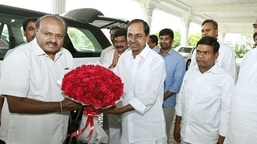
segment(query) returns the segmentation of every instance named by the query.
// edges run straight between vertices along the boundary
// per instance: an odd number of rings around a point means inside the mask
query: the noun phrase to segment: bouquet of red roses
[[[123,93],[123,84],[120,78],[115,73],[110,70],[99,65],[82,65],[65,74],[63,79],[61,87],[65,95],[74,100],[80,102],[84,105],[90,105],[97,109],[109,107],[114,106],[116,102],[120,99]],[[81,129],[73,133],[72,136],[83,135],[83,139],[87,142],[91,140],[92,141],[96,141],[97,132],[98,118],[99,114],[93,109],[89,107],[85,107],[83,114],[84,118],[83,116],[81,123]]]

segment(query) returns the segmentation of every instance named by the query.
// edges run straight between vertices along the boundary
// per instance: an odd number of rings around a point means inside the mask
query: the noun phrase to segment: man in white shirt
[[[119,57],[126,49],[127,51],[128,46],[127,39],[127,33],[126,29],[122,28],[121,28],[117,30],[116,31],[113,35],[113,43],[114,49],[113,49],[106,53],[103,59],[102,65],[108,68],[112,68],[116,67]]]
[[[167,144],[165,121],[164,114],[162,109],[164,90],[164,81],[166,76],[165,67],[165,63],[162,57],[154,51],[149,48],[147,44],[146,44],[149,38],[149,28],[148,24],[144,21],[140,19],[134,19],[128,24],[127,33],[127,40],[129,44],[129,49],[122,54],[115,69],[116,73],[120,76],[124,84],[124,92],[121,107],[115,107],[105,112],[120,115],[121,113],[122,121],[122,134],[120,144]]]
[[[256,125],[257,119],[257,93],[256,89],[257,85],[257,60],[256,62],[257,54],[257,49],[255,48],[248,51],[243,58],[240,68],[239,74],[238,76],[238,80],[235,87],[235,93],[232,99],[231,104],[231,110],[230,115],[228,132],[227,136],[225,140],[225,144],[257,144],[257,123]],[[254,27],[257,32],[256,23],[257,25],[257,18]]]
[[[33,40],[35,38],[36,34],[36,24],[37,18],[35,17],[30,17],[26,18],[23,22],[23,29],[24,35],[26,39],[27,42],[29,42]],[[1,113],[4,100],[4,98],[2,97],[0,97],[0,116],[1,118]],[[11,49],[9,49],[5,55],[4,59],[5,58],[11,53],[9,52],[12,52],[15,48]]]
[[[234,87],[234,83],[232,77],[215,63],[215,61],[219,55],[219,44],[216,38],[211,37],[203,37],[198,41],[196,51],[196,60],[197,64],[186,72],[182,85],[181,89],[178,96],[176,107],[176,118],[174,130],[174,139],[182,144],[223,144],[223,142],[227,132],[229,115],[230,103],[231,98],[233,94]]]
[[[2,113],[0,132],[0,139],[4,141],[8,144],[63,144],[67,134],[69,115],[69,111],[77,110],[83,106],[67,98],[65,98],[60,87],[57,83],[57,81],[62,79],[66,71],[73,69],[74,65],[72,56],[68,50],[62,47],[67,28],[66,24],[58,15],[47,15],[42,17],[38,20],[36,25],[37,29],[37,35],[32,41],[19,47],[4,59],[1,69],[0,94],[5,97]]]
[[[115,68],[118,62],[120,56],[123,52],[127,50],[128,46],[127,39],[127,33],[126,29],[122,28],[120,28],[114,33],[113,38],[113,44],[115,48],[107,53],[106,54],[104,57],[102,65],[106,67],[107,68],[111,69]],[[108,123],[108,124],[109,144],[119,144],[120,140],[121,132],[121,120],[120,115],[106,114],[104,115],[106,115],[106,119],[105,119]]]
[[[101,63],[105,62],[103,60],[106,54],[110,51],[114,49],[113,42],[113,37],[114,33],[121,27],[115,26],[111,28],[109,32],[110,32],[110,39],[112,43],[112,45],[102,50],[99,60],[100,64]]]
[[[29,42],[33,40],[35,38],[36,34],[36,22],[38,18],[34,17],[30,17],[26,18],[23,22],[23,26],[24,36],[26,37],[26,41]]]
[[[103,65],[105,64],[103,63],[106,63],[104,59],[105,58],[107,53],[115,49],[113,45],[113,38],[114,33],[121,27],[115,26],[109,29],[111,30],[109,32],[110,36],[110,40],[112,44],[112,45],[111,45],[108,47],[102,50],[99,60],[99,63]],[[108,123],[106,115],[103,115],[103,127],[108,133]],[[112,58],[111,56],[110,60]]]
[[[236,67],[235,54],[233,48],[232,48],[225,44],[220,41],[218,41],[220,45],[219,52],[219,56],[216,63],[218,65],[230,74],[234,80],[234,82],[236,82],[237,76]],[[211,19],[206,19],[202,24],[202,28],[201,33],[202,31],[202,37],[207,36],[209,36],[217,38],[218,36],[218,23],[215,21]],[[192,55],[192,60],[190,65],[189,68],[191,68],[196,65],[197,65],[195,57],[196,53],[195,50]]]

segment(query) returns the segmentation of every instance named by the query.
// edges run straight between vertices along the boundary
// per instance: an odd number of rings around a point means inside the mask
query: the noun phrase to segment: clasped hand
[[[95,109],[95,111],[97,111],[99,113],[109,114],[120,115],[121,113],[120,109],[118,107],[114,106],[106,108]]]

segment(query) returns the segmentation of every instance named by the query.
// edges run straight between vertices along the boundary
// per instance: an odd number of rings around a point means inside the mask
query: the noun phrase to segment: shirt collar
[[[139,56],[145,59],[147,55],[149,52],[149,51],[153,51],[154,50],[150,49],[150,47],[146,45],[144,48],[136,57]],[[132,53],[132,49],[130,47],[129,51],[130,50],[131,57],[133,57]]]
[[[211,73],[216,74],[220,73],[218,64],[214,64],[209,70],[204,73]],[[200,73],[200,71],[197,64],[193,66],[192,69],[196,71],[199,71]]]
[[[173,53],[173,49],[171,48],[167,54],[171,55]],[[160,54],[162,53],[160,53],[161,49],[161,48],[155,51]]]
[[[210,73],[218,74],[219,72],[218,68],[218,64],[214,64],[207,72],[212,72]]]

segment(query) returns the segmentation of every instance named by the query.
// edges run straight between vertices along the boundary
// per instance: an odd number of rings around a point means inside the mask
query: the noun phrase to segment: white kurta
[[[222,69],[217,66],[219,65],[214,65],[210,70],[202,74],[200,72],[196,66],[188,70],[185,74],[181,89],[177,98],[176,111],[176,115],[182,116],[181,127],[181,136],[184,142],[187,142],[193,144],[216,144],[218,140],[218,135],[226,136],[228,124],[230,104],[230,101],[233,94],[234,87],[234,83],[232,77],[226,72]]]
[[[147,141],[156,143],[154,144],[166,143],[166,132],[164,115],[162,109],[164,89],[164,82],[166,74],[165,71],[165,64],[163,58],[154,51],[148,47],[145,47],[141,53],[134,58],[133,58],[131,49],[129,49],[121,55],[116,68],[116,72],[121,78],[124,84],[124,92],[122,104],[123,105],[131,104],[135,109],[134,111],[127,112],[122,115],[122,136],[130,143],[135,143],[139,141],[147,142]],[[157,141],[161,139],[162,143]]]
[[[99,63],[103,64],[102,63],[104,62],[104,58],[107,53],[112,50],[115,49],[113,45],[110,46],[102,50],[99,60]]]
[[[101,64],[105,67],[108,68],[112,63],[115,50],[116,49],[113,49],[109,51],[103,56],[103,60]]]
[[[227,136],[225,140],[225,144],[256,144],[257,142],[257,89],[256,91],[257,85],[257,49],[255,48],[256,49],[251,49],[244,57],[242,62],[237,83],[236,82],[235,92],[236,90],[234,97],[232,98],[231,109],[231,114],[229,123],[229,127]]]
[[[41,101],[59,102],[64,98],[60,87],[57,83],[58,80],[61,80],[66,72],[74,67],[73,59],[71,54],[67,50],[62,48],[56,55],[55,60],[51,60],[39,46],[36,41],[36,38],[30,43],[26,44],[19,47],[9,55],[3,62],[1,70],[1,94],[17,96],[18,97],[25,97]],[[69,116],[68,113],[30,114],[26,114],[10,113],[8,109],[8,105],[5,99],[2,114],[0,132],[0,139],[4,140],[8,144],[62,144],[67,135],[68,120]]]

